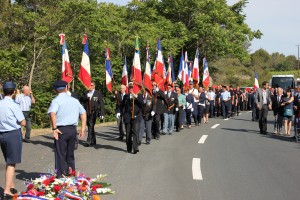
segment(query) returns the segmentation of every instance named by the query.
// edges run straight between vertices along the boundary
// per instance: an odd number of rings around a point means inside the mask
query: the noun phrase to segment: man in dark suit
[[[153,126],[153,134],[155,139],[159,140],[160,136],[161,128],[161,122],[162,116],[165,111],[166,107],[165,96],[164,92],[158,88],[156,83],[154,81],[152,85],[153,91],[154,92],[152,92],[155,104],[155,110],[152,110],[155,112]]]
[[[269,86],[268,82],[264,81],[262,84],[262,88],[257,88],[255,96],[255,101],[259,115],[259,123],[260,133],[263,134],[267,134],[267,117],[269,108],[271,111],[272,107],[272,102],[270,97]]]
[[[84,94],[81,100],[84,104],[84,107],[87,112],[87,123],[88,129],[87,146],[90,147],[96,145],[96,140],[94,128],[96,121],[97,116],[100,116],[100,119],[104,120],[104,103],[102,95],[99,91],[95,90],[95,82],[91,82],[90,88],[89,88],[88,92]]]
[[[272,103],[272,107],[274,115],[275,120],[274,123],[274,134],[281,134],[281,130],[283,125],[283,119],[284,107],[280,105],[283,103],[283,98],[282,100],[283,94],[283,89],[281,88],[277,88],[277,93],[271,96]]]
[[[124,96],[120,106],[122,113],[126,129],[126,138],[127,152],[129,153],[133,151],[134,155],[135,154],[140,151],[138,147],[139,143],[139,139],[138,137],[140,129],[140,125],[142,116],[143,98],[142,94],[137,95],[133,93],[133,84],[129,82],[129,93]]]
[[[171,135],[172,135],[174,129],[175,111],[176,105],[177,99],[176,101],[177,95],[176,93],[172,91],[173,89],[172,84],[169,84],[168,86],[168,90],[165,95],[166,107],[163,114],[164,118],[163,128],[162,133],[164,135],[168,133]]]
[[[120,106],[123,99],[126,93],[126,87],[125,85],[121,85],[120,90],[119,92],[116,91],[114,96],[113,97],[116,101],[116,114],[117,122],[119,129],[119,140],[123,140],[125,134],[124,133],[125,127],[122,126],[124,126],[122,113],[124,113],[120,110]]]
[[[139,140],[140,144],[141,144],[144,133],[146,127],[146,143],[147,145],[150,144],[152,131],[152,120],[155,113],[153,110],[155,110],[154,98],[150,95],[150,92],[147,92],[145,89],[143,92],[143,107],[142,112],[143,110],[143,115],[140,126],[139,136]]]

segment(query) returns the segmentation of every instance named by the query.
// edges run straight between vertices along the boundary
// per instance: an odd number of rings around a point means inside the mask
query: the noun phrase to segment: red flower
[[[47,179],[43,181],[43,183],[46,187],[47,186],[50,184],[50,180],[48,179]]]
[[[97,187],[96,186],[92,186],[92,190],[95,191],[96,191]]]
[[[59,200],[61,199],[57,197],[55,198],[53,199],[55,200]]]
[[[43,191],[39,191],[37,195],[38,196],[44,196],[45,194],[45,192]]]
[[[104,186],[101,184],[97,184],[93,185],[96,186],[98,188],[102,188]]]
[[[49,178],[50,183],[51,182],[54,182],[55,178],[55,176],[53,176]]]
[[[34,186],[33,184],[29,184],[27,187],[27,191],[32,189]]]
[[[70,172],[72,173],[71,174],[72,176],[76,176],[76,171],[74,170]]]
[[[55,192],[59,192],[61,190],[61,186],[57,185],[56,184],[53,188]]]

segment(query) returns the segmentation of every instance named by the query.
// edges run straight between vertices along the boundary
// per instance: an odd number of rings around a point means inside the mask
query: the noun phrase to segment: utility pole
[[[299,44],[295,46],[299,47],[298,48],[298,51],[297,64],[298,78],[299,76],[299,49],[300,45]]]

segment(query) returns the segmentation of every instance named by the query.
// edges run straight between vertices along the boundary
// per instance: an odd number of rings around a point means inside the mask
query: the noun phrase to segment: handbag
[[[293,116],[293,109],[289,108],[285,108],[284,111],[284,116],[290,117]]]

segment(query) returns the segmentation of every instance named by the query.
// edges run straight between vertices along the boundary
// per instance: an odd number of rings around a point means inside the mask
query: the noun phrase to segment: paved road
[[[232,118],[226,121],[222,119],[211,119],[210,123],[184,130],[171,136],[167,135],[161,137],[160,141],[152,140],[150,145],[145,145],[145,140],[140,148],[140,152],[136,155],[127,153],[125,143],[117,140],[117,127],[105,127],[97,128],[98,145],[94,148],[88,148],[80,145],[76,153],[76,168],[92,177],[100,173],[108,174],[107,181],[112,183],[112,189],[117,192],[113,195],[105,196],[101,199],[122,200],[142,199],[147,200],[246,200],[266,200],[299,199],[300,195],[299,187],[300,183],[300,145],[287,138],[279,136],[265,136],[258,134],[258,124],[249,120],[251,113],[244,112],[241,116]],[[17,166],[16,177],[17,188],[20,190],[25,189],[22,179],[36,177],[54,167],[53,141],[51,135],[33,137],[33,143],[29,144],[25,143],[23,147],[23,163]],[[4,162],[1,156],[0,161],[0,186],[4,185]],[[271,122],[267,129],[272,130]],[[271,114],[268,119],[272,119]]]

